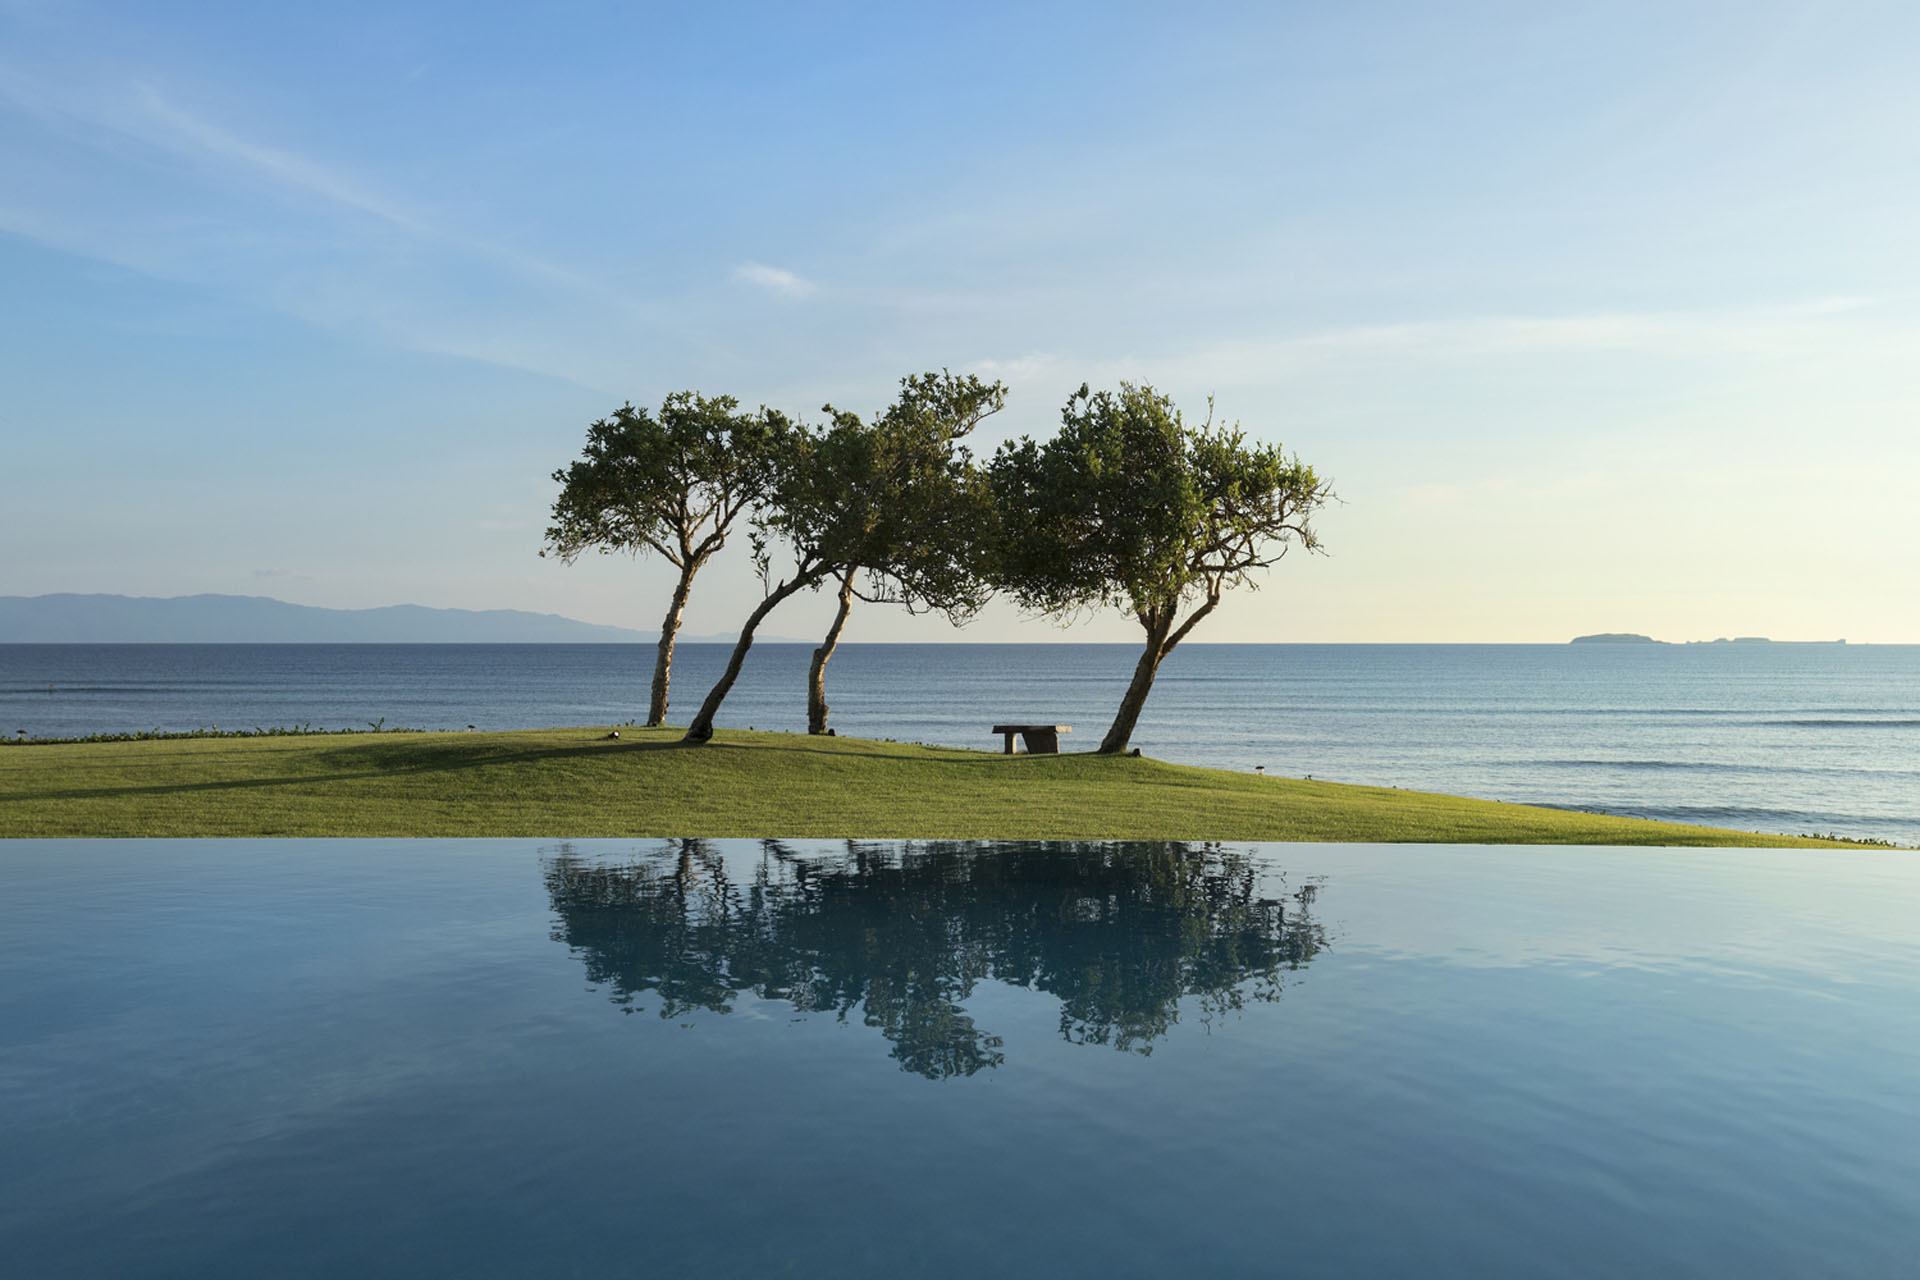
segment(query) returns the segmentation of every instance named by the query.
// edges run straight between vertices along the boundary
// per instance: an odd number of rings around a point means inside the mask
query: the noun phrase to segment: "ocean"
[[[1920,646],[1729,644],[1689,645],[1184,645],[1164,664],[1132,742],[1147,755],[1177,763],[1432,791],[1784,834],[1827,833],[1920,846]],[[0,734],[48,737],[161,729],[277,727],[487,729],[616,724],[644,718],[654,649],[616,645],[0,645]],[[992,724],[1008,721],[1069,723],[1065,749],[1092,749],[1109,723],[1139,651],[1128,645],[843,645],[827,669],[833,727],[845,735],[993,749]],[[723,726],[804,731],[807,645],[757,645],[718,722]],[[684,724],[724,665],[727,646],[697,643],[679,648],[669,721]]]

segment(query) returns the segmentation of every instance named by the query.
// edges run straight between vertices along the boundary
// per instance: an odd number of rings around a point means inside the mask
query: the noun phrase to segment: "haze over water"
[[[1920,646],[1744,645],[1676,646],[1186,645],[1164,665],[1133,741],[1149,756],[1181,763],[1563,806],[1781,834],[1828,833],[1920,845]],[[0,646],[0,732],[45,737],[161,729],[286,727],[504,729],[618,724],[644,716],[653,649],[620,645]],[[827,668],[833,727],[846,735],[994,749],[990,725],[1010,719],[1072,724],[1065,749],[1092,749],[1111,717],[1138,650],[1122,645],[844,645]],[[806,645],[756,645],[720,719],[721,726],[803,731]],[[683,724],[725,661],[723,645],[685,645],[679,651],[669,720]]]

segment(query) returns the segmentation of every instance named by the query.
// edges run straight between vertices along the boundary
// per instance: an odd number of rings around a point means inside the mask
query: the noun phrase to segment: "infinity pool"
[[[1901,1276],[1920,1272],[1920,854],[1275,845],[671,841],[0,841],[0,1256],[17,1276],[683,1276]]]

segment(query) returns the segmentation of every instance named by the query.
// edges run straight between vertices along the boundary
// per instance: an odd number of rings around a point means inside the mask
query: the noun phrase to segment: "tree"
[[[997,407],[1006,394],[1000,385],[944,373],[905,378],[900,403],[871,422],[827,405],[828,422],[820,428],[770,418],[768,485],[751,523],[754,558],[766,591],[744,625],[726,667],[687,729],[686,743],[710,741],[716,714],[739,674],[759,623],[784,600],[836,578],[845,586],[860,574],[883,588],[887,598],[947,612],[958,620],[976,610],[988,595],[974,556],[985,520],[986,490],[959,439],[988,411],[960,412],[962,404]],[[773,565],[776,546],[785,548],[792,567],[775,581]],[[824,666],[824,655],[815,665],[816,680]]]
[[[834,653],[855,598],[869,603],[898,604],[913,613],[929,607],[943,610],[958,624],[985,603],[984,576],[979,554],[986,545],[985,529],[990,520],[990,495],[965,446],[958,445],[981,421],[1004,408],[1007,390],[998,382],[987,384],[972,376],[960,377],[945,372],[904,377],[898,398],[873,424],[880,437],[905,441],[924,455],[915,476],[916,493],[902,496],[911,508],[900,512],[893,537],[895,561],[888,567],[851,566],[840,575],[837,612],[821,645],[813,651],[808,680],[808,732],[825,734],[829,715],[825,694],[825,666]],[[930,464],[944,453],[943,468]]]
[[[582,457],[552,476],[563,487],[555,503],[542,555],[553,554],[570,564],[588,548],[637,554],[652,550],[678,569],[678,577],[660,635],[646,723],[653,727],[665,723],[674,646],[695,575],[725,543],[735,523],[764,491],[772,432],[768,412],[742,413],[731,396],[706,397],[687,390],[667,396],[657,417],[630,404],[590,426]]]
[[[1249,446],[1240,428],[1187,427],[1171,401],[1148,386],[1123,383],[1119,392],[1092,392],[1084,385],[1063,408],[1061,431],[1042,446],[1027,438],[1003,446],[989,466],[1000,523],[994,577],[1023,605],[1040,613],[1065,616],[1100,607],[1116,607],[1132,615],[1146,634],[1146,644],[1111,727],[1097,750],[1105,754],[1125,751],[1160,664],[1233,587],[1258,587],[1252,574],[1277,562],[1295,542],[1311,551],[1320,549],[1309,518],[1333,493],[1312,469],[1274,445]]]

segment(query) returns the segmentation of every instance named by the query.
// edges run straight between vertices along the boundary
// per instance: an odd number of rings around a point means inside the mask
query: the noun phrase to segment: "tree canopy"
[[[542,555],[553,554],[570,563],[588,549],[657,554],[680,570],[659,639],[647,724],[664,724],[674,646],[695,575],[725,543],[739,517],[761,498],[767,486],[777,417],[764,410],[743,414],[734,398],[683,391],[667,396],[657,416],[630,404],[590,426],[582,457],[552,476],[561,485]]]
[[[1081,388],[1065,404],[1060,432],[1042,445],[1026,437],[1003,446],[988,468],[999,524],[993,574],[996,583],[1033,611],[1063,617],[1106,606],[1132,615],[1146,634],[1146,646],[1112,725],[1098,750],[1125,751],[1159,664],[1234,587],[1257,587],[1256,573],[1274,564],[1295,544],[1318,550],[1310,517],[1332,494],[1327,482],[1277,445],[1249,445],[1240,427],[1188,426],[1169,398],[1144,385],[1122,383],[1118,393]]]
[[[989,595],[980,560],[991,522],[988,490],[962,441],[978,422],[1004,404],[1004,386],[943,372],[907,377],[896,403],[870,420],[826,405],[827,420],[818,427],[781,421],[772,424],[767,486],[751,521],[754,558],[767,589],[762,601],[749,617],[725,672],[688,728],[688,742],[710,739],[713,718],[737,676],[758,625],[782,600],[833,579],[864,582],[867,598],[946,612],[956,622],[972,615]]]

